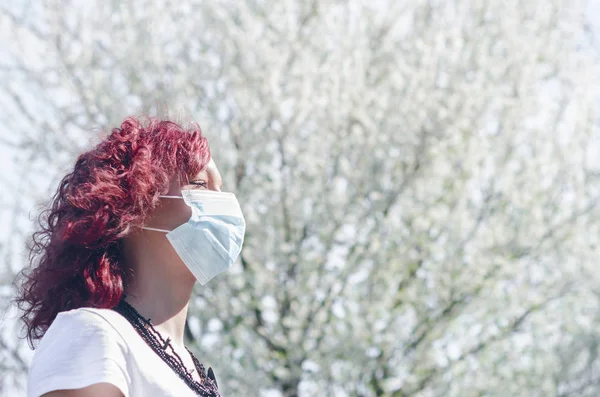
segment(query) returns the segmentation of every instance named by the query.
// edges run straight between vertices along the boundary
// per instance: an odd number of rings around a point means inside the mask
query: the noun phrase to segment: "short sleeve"
[[[28,397],[38,397],[53,390],[77,389],[100,383],[109,383],[119,388],[124,396],[128,397],[130,380],[126,370],[127,366],[127,346],[122,337],[116,330],[105,318],[95,311],[82,308],[59,314],[49,328],[41,340],[34,354],[28,375]]]

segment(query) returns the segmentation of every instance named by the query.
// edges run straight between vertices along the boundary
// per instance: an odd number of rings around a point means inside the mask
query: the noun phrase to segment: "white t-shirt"
[[[97,383],[110,383],[119,388],[125,397],[143,397],[166,396],[191,397],[196,395],[186,384],[145,342],[127,320],[117,312],[107,309],[81,308],[59,313],[41,340],[34,354],[28,377],[28,397],[37,397],[54,390],[83,388]]]

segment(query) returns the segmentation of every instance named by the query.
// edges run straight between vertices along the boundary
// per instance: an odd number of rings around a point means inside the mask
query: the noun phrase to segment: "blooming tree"
[[[26,263],[19,252],[31,227],[26,220],[33,203],[44,198],[79,151],[97,137],[90,132],[110,128],[128,114],[145,114],[156,108],[184,121],[195,118],[203,126],[228,189],[238,194],[248,225],[242,258],[230,272],[195,291],[187,329],[189,342],[216,371],[224,395],[487,396],[540,396],[599,391],[590,376],[596,358],[577,335],[586,335],[598,314],[593,272],[599,235],[596,101],[598,84],[597,63],[586,44],[580,4],[564,0],[518,2],[482,0],[430,1],[244,1],[206,2],[145,1],[88,3],[60,1],[2,8],[0,24],[7,42],[2,59],[2,143],[10,154],[11,173],[2,177],[3,188],[16,193],[4,201],[3,216],[10,228],[1,245],[6,279]],[[22,349],[5,337],[12,369],[24,376]],[[591,357],[588,371],[570,366],[567,351]]]

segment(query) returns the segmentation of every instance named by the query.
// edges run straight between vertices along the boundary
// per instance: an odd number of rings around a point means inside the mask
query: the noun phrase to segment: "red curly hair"
[[[30,267],[21,272],[16,302],[23,313],[21,318],[24,322],[30,344],[42,337],[59,312],[82,307],[113,308],[124,294],[125,268],[123,262],[122,240],[137,227],[144,225],[146,217],[158,204],[158,196],[167,190],[171,179],[176,178],[183,184],[203,169],[210,159],[209,145],[196,123],[185,129],[173,122],[151,118],[144,122],[130,116],[105,139],[93,149],[80,155],[72,171],[64,177],[48,207],[39,217],[40,231],[34,232],[29,257]]]

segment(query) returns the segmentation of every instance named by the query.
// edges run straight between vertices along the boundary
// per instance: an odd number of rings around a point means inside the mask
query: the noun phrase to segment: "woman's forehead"
[[[207,164],[198,174],[195,178],[205,178],[209,185],[216,187],[221,191],[222,185],[222,178],[217,166],[212,157]]]

